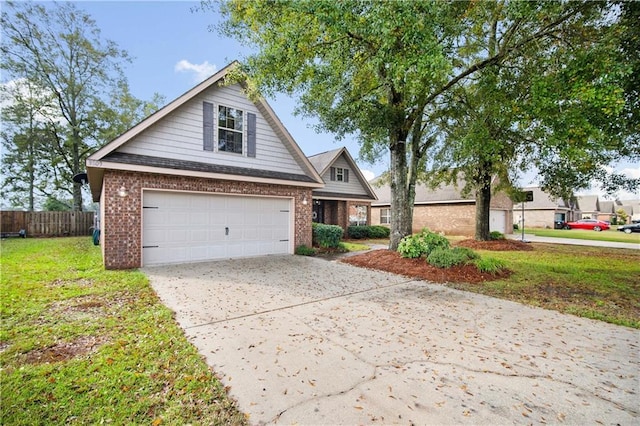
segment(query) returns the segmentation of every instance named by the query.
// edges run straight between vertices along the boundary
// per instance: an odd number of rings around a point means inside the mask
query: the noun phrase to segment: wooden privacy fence
[[[78,236],[91,235],[94,219],[95,212],[61,211],[26,212],[24,211],[1,211],[1,230],[3,237],[7,234],[16,234],[22,229],[26,230],[27,236],[41,237],[66,236]]]

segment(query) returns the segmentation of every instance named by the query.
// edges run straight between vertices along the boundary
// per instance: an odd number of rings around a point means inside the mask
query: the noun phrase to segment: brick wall
[[[311,220],[312,200],[311,189],[291,186],[199,178],[108,170],[105,171],[101,204],[102,215],[101,222],[102,233],[101,238],[105,268],[110,269],[128,269],[142,266],[142,189],[158,189],[215,193],[224,194],[276,196],[295,198],[294,239],[294,247],[301,245],[312,246]],[[118,191],[123,185],[129,194],[125,197],[118,196]],[[306,205],[301,201],[306,197],[308,201]]]

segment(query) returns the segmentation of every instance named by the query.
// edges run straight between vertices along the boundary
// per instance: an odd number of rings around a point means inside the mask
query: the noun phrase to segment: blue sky
[[[201,81],[234,60],[240,60],[251,52],[249,48],[216,32],[211,26],[219,22],[219,16],[212,11],[194,11],[199,2],[185,1],[97,1],[86,0],[75,3],[92,16],[105,39],[113,40],[133,57],[133,62],[126,67],[125,71],[132,93],[138,98],[150,100],[155,92],[160,93],[168,103]],[[345,146],[356,160],[368,179],[388,169],[389,160],[387,153],[374,165],[358,161],[359,146],[354,138],[346,138],[337,142],[332,134],[318,134],[310,127],[315,124],[313,120],[294,116],[295,100],[283,95],[268,101],[306,155],[310,155]],[[631,176],[640,177],[639,164],[621,163],[614,168]],[[530,185],[536,174],[529,173],[521,181],[523,186]],[[631,198],[635,195],[622,193],[621,198]],[[595,189],[583,193],[599,193]]]
[[[77,3],[79,7],[89,13],[96,22],[102,33],[103,38],[114,41],[134,58],[132,63],[124,70],[132,92],[138,98],[150,100],[155,92],[162,94],[168,103],[201,81],[234,60],[240,60],[250,52],[249,48],[209,28],[218,22],[219,17],[212,11],[205,12],[192,10],[200,3],[187,1],[124,1],[118,2],[82,1]],[[314,124],[313,120],[294,116],[295,100],[282,94],[275,99],[266,99],[307,156],[345,146],[357,161],[359,149],[357,142],[352,138],[336,141],[332,134],[317,134],[310,126]],[[358,161],[362,170],[371,172],[368,177],[382,173],[387,167],[388,159],[385,155],[378,164],[372,165]]]

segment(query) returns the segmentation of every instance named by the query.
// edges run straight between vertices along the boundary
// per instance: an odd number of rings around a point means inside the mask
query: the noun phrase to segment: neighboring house
[[[640,220],[640,200],[636,199],[630,200],[617,200],[614,208],[618,217],[617,212],[620,210],[624,211],[628,217],[626,223],[631,223],[632,220]]]
[[[615,206],[615,201],[599,201],[600,210],[598,213],[597,217],[593,217],[593,218],[604,221],[611,222],[614,217],[616,217]]]
[[[633,220],[638,221],[640,220],[640,202],[639,198],[634,200],[630,200],[622,202],[632,207],[631,208],[631,214],[628,221],[629,222]]]
[[[315,188],[312,193],[313,201],[313,207],[312,218],[314,222],[341,226],[345,231],[350,224],[366,225],[371,223],[371,202],[377,200],[374,190],[370,186],[346,148],[344,147],[307,157],[325,182],[325,188]]]
[[[475,235],[476,204],[474,195],[462,196],[461,189],[465,184],[459,180],[458,184],[442,185],[434,190],[423,184],[417,184],[413,214],[413,220],[412,229],[414,233],[420,232],[424,227],[436,232],[457,235]],[[513,224],[512,201],[506,194],[499,192],[492,195],[490,207],[490,230],[509,234],[513,233]],[[391,193],[389,184],[377,187],[374,182],[373,186],[379,200],[372,203],[372,224],[389,225],[391,218]]]
[[[576,197],[577,207],[580,211],[581,215],[580,219],[597,219],[599,215],[601,208],[598,195],[582,195]]]
[[[224,78],[237,63],[233,63],[201,83],[91,155],[87,161],[87,171],[93,200],[100,202],[100,239],[105,267],[109,269],[133,268],[157,264],[186,262],[274,254],[292,254],[298,245],[311,246],[312,191],[324,186],[322,179],[265,100],[250,101],[240,84],[222,85]]]
[[[567,222],[580,219],[580,212],[577,208],[576,204],[570,200],[558,199],[553,198],[539,187],[526,187],[523,191],[533,191],[533,201],[529,202],[524,202],[524,224],[526,227],[545,228],[554,228],[556,223]],[[517,203],[513,208],[515,223],[522,226],[522,203]]]

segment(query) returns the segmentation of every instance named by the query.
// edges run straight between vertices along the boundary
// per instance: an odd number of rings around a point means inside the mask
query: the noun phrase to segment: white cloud
[[[371,171],[367,170],[361,170],[362,173],[364,177],[367,181],[370,181],[375,178],[375,173]]]
[[[200,64],[194,64],[184,59],[179,61],[178,61],[174,67],[174,72],[190,72],[195,73],[193,79],[196,83],[201,82],[216,72],[217,68],[215,64],[211,64],[207,61]]]

